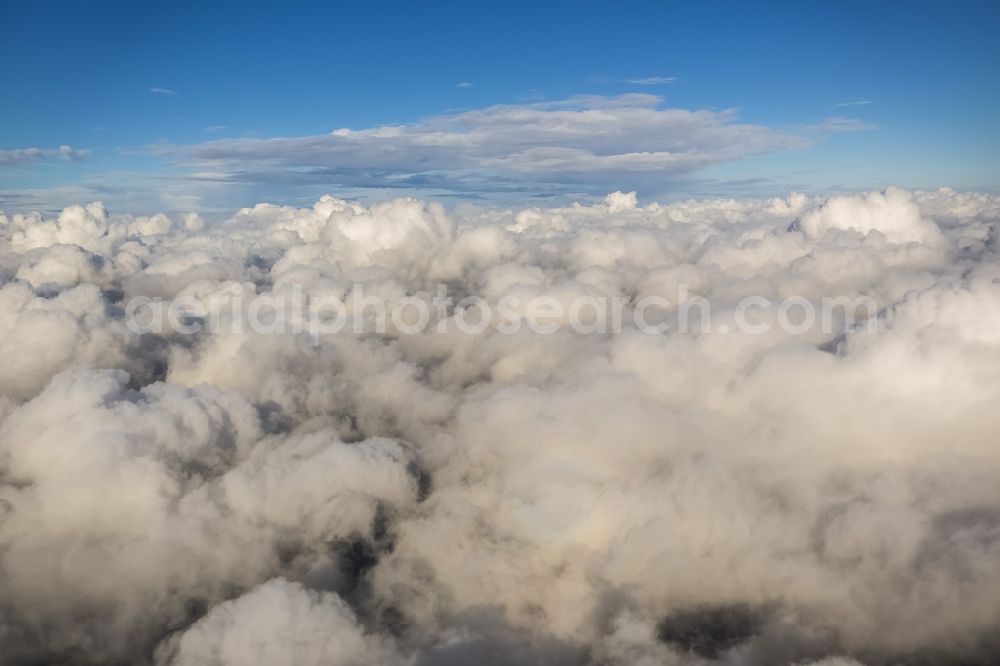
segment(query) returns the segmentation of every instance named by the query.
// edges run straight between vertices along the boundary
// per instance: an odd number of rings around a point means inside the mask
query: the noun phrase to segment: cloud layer
[[[708,166],[771,152],[806,147],[831,132],[865,129],[869,126],[852,119],[835,119],[819,125],[783,130],[738,121],[735,111],[695,111],[663,107],[661,97],[645,94],[630,94],[614,97],[580,96],[561,101],[499,106],[431,117],[418,122],[356,130],[342,128],[325,135],[262,139],[228,139],[183,146],[154,146],[150,149],[194,170],[195,179],[218,182],[325,184],[357,188],[403,188],[472,193],[518,192],[606,192],[607,185],[641,185],[686,177]],[[667,79],[656,77],[638,82],[661,83]]]
[[[438,204],[402,199],[368,207],[327,196],[305,209],[260,204],[210,226],[197,215],[117,216],[95,202],[58,213],[0,215],[0,663],[301,664],[670,664],[678,666],[859,666],[994,663],[1000,619],[1000,413],[1000,199],[986,194],[892,190],[865,194],[639,205],[634,194],[616,192],[599,205],[448,213]],[[532,168],[520,149],[499,153],[492,148],[515,127],[533,138],[560,177],[586,179],[600,171],[604,140],[628,147],[634,127],[656,125],[665,154],[690,144],[692,160],[802,139],[712,115],[676,112],[619,100],[578,107],[507,107],[427,121],[424,125],[279,142],[223,141],[191,150],[191,157],[223,168],[232,160],[285,166],[353,158],[392,174],[399,150],[439,164],[487,162],[500,174]],[[711,328],[684,336],[677,300],[660,312],[672,331],[500,335],[497,331],[355,334],[350,327],[313,340],[298,330],[270,334],[245,328],[137,334],[126,323],[127,304],[136,297],[224,301],[241,321],[254,296],[336,297],[358,283],[380,299],[427,298],[438,283],[496,305],[506,294],[548,298],[621,297],[629,308],[648,295],[675,299],[679,288],[711,305]],[[746,333],[730,327],[738,301],[747,298],[871,298],[878,330],[838,317],[829,331]],[[559,171],[559,145],[593,154],[592,162]],[[624,150],[623,163],[674,168],[666,157],[639,158]]]

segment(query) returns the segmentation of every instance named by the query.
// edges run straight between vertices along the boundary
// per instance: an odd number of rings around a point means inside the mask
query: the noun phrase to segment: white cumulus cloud
[[[260,203],[213,224],[194,214],[124,215],[94,202],[58,212],[0,215],[0,663],[311,664],[667,664],[675,666],[846,666],[894,664],[992,664],[996,656],[1000,565],[1000,197],[943,190],[650,203],[628,188],[586,205],[448,211],[438,203],[399,199],[369,206],[326,195],[305,208]],[[362,160],[392,165],[394,148],[442,159],[491,159],[523,171],[513,153],[492,151],[496,136],[568,137],[600,161],[601,127],[626,146],[636,125],[662,127],[664,148],[685,141],[675,125],[689,123],[699,150],[725,152],[727,136],[745,143],[800,140],[730,120],[621,99],[499,109],[322,138],[214,143],[188,150],[223,168],[236,152],[291,164],[295,150],[319,163],[354,142],[378,148]],[[668,326],[654,334],[627,316],[620,329],[458,329],[479,300],[497,321],[527,322],[526,301],[563,306],[616,298],[628,316],[656,296],[647,319]],[[311,331],[296,312],[273,309],[283,299],[331,303],[359,286],[375,302],[429,303],[439,284],[456,297],[413,331],[399,318],[374,331],[368,306],[345,302],[346,327]],[[843,306],[822,326],[777,325],[829,296],[870,305],[851,319]],[[187,333],[164,324],[135,330],[131,304],[159,300],[179,307]],[[196,314],[217,307],[223,326]],[[706,310],[706,327],[682,329]]]

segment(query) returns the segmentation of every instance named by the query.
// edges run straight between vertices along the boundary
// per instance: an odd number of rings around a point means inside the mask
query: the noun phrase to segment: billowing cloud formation
[[[337,595],[309,590],[298,584],[276,579],[267,582],[238,599],[220,604],[205,617],[185,632],[174,637],[159,649],[158,661],[180,665],[203,666],[267,666],[274,664],[329,666],[377,665],[406,663],[404,659],[385,645],[385,639],[365,636],[352,611]]]
[[[501,106],[432,117],[415,123],[356,130],[340,128],[327,135],[288,138],[220,140],[185,146],[156,146],[151,148],[197,170],[193,177],[211,181],[321,183],[352,187],[401,188],[470,192],[541,191],[597,191],[611,184],[662,182],[665,176],[682,177],[708,166],[761,154],[809,145],[828,132],[863,129],[868,126],[849,119],[788,131],[739,122],[734,111],[695,111],[662,107],[661,97],[645,94],[630,94],[614,97],[580,96],[556,102]],[[658,78],[638,82],[663,82]]]
[[[62,145],[58,148],[31,148],[0,150],[0,166],[23,164],[45,159],[51,159],[56,158],[73,161],[84,160],[89,154],[88,150],[75,149],[68,145]]]
[[[0,214],[0,663],[297,664],[670,664],[678,666],[858,666],[995,663],[1000,610],[1000,244],[1000,198],[977,193],[889,191],[869,194],[640,205],[634,194],[617,192],[596,206],[469,211],[456,219],[438,205],[403,199],[368,207],[326,196],[303,209],[261,204],[213,227],[194,215],[137,217],[111,214],[100,203],[69,207],[58,215]],[[602,333],[427,329],[407,334],[397,321],[381,333],[235,327],[141,333],[128,325],[129,304],[138,297],[222,303],[240,322],[257,299],[340,297],[355,284],[377,299],[426,298],[438,283],[497,307],[503,298],[621,298],[628,312],[649,296],[668,298],[658,315],[671,329],[654,335],[632,324]],[[755,332],[735,326],[746,298],[815,303],[827,297],[870,300],[874,327],[839,313],[827,328],[774,326]],[[710,326],[685,334],[679,325],[688,306],[711,307]],[[476,120],[470,135],[505,131],[509,109]],[[609,112],[613,109],[567,110],[565,133]],[[783,314],[757,302],[755,324],[779,322]],[[402,130],[402,144],[422,145],[433,133]],[[462,318],[465,306],[452,305],[432,322]],[[715,119],[711,131],[756,134]],[[531,109],[523,121],[530,124],[558,109]],[[392,164],[391,150],[371,157]]]

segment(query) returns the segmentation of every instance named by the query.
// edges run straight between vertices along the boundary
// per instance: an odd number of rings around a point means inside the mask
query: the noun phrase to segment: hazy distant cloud
[[[8,211],[17,210],[48,210],[65,206],[75,201],[102,201],[117,210],[140,211],[187,211],[207,209],[206,200],[217,203],[219,185],[209,182],[165,178],[161,174],[123,171],[90,173],[75,182],[47,187],[11,189],[0,189],[0,209]]]
[[[877,124],[866,122],[856,118],[838,116],[829,118],[818,124],[806,126],[804,130],[809,131],[827,133],[837,133],[873,130],[878,128]]]
[[[153,87],[148,90],[152,94],[172,96],[180,94],[178,92],[170,89],[161,88],[157,87]]]
[[[29,163],[40,160],[57,158],[69,161],[81,161],[89,155],[91,151],[80,149],[75,149],[68,145],[62,145],[58,148],[29,148],[5,150],[0,149],[0,165],[13,165]]]
[[[203,131],[210,132],[216,132],[228,129],[228,126],[224,125],[216,125],[203,128]]]
[[[657,86],[675,82],[678,78],[672,76],[668,77],[662,76],[651,76],[651,77],[627,79],[623,82],[631,84],[649,86]]]
[[[739,122],[734,110],[715,111],[662,108],[662,98],[644,93],[615,96],[579,96],[559,101],[494,106],[482,109],[435,116],[409,124],[357,129],[338,129],[327,135],[262,139],[224,139],[190,145],[149,147],[155,153],[172,157],[178,164],[236,182],[320,183],[359,187],[394,188],[430,188],[454,191],[498,192],[521,189],[536,191],[603,190],[620,178],[630,183],[655,182],[686,176],[704,167],[760,154],[801,147],[814,143],[822,133],[865,129],[849,119],[831,119],[830,124],[787,130]]]
[[[474,83],[467,81],[462,81],[456,84],[456,86],[460,88],[470,88],[474,86]]]
[[[857,99],[857,100],[842,102],[835,104],[835,106],[840,107],[844,107],[863,106],[872,104],[872,101],[867,99]]]

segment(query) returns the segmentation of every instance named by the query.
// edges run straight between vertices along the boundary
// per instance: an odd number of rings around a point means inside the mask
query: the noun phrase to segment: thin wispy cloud
[[[60,159],[68,161],[80,161],[86,159],[91,151],[80,149],[75,149],[68,145],[62,145],[57,148],[39,148],[35,147],[5,150],[0,149],[0,166],[4,166],[25,164],[48,159]]]
[[[835,116],[826,119],[819,123],[805,126],[801,130],[808,132],[827,134],[851,132],[874,130],[879,128],[877,124],[864,121],[860,119],[841,116]]]
[[[170,89],[161,88],[157,87],[153,87],[149,89],[150,94],[170,96],[174,96],[179,94],[178,92]]]
[[[225,125],[215,125],[203,128],[203,131],[213,133],[218,132],[229,128]]]
[[[624,82],[630,84],[648,86],[655,86],[668,84],[677,81],[679,77],[667,76],[653,76],[641,78],[625,79]]]
[[[834,105],[840,107],[849,107],[864,106],[872,104],[872,101],[868,99],[857,99],[857,100],[841,102]]]
[[[456,84],[456,86],[460,88],[470,88],[474,86],[474,83],[467,81],[462,81]]]

